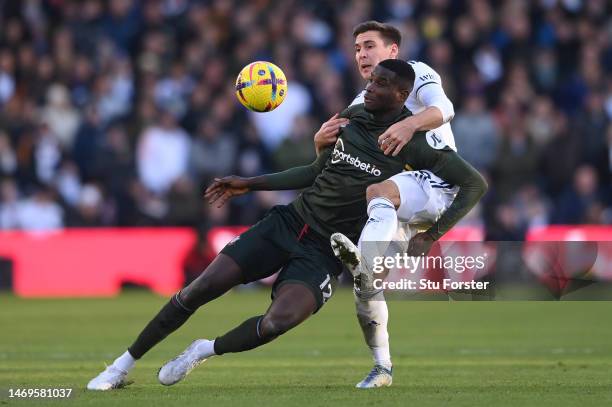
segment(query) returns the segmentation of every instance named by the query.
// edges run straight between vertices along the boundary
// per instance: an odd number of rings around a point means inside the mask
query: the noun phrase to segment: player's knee
[[[276,314],[266,314],[261,321],[259,327],[260,330],[259,333],[263,338],[272,339],[285,333],[295,326],[296,323],[290,314],[284,314],[280,315]]]
[[[366,190],[366,197],[368,202],[373,199],[382,196],[383,190],[380,183],[376,183],[376,184],[369,185]]]
[[[388,180],[368,186],[366,190],[366,197],[368,202],[375,198],[383,198],[387,199],[392,202],[396,207],[399,206],[399,192],[396,186],[392,181]]]

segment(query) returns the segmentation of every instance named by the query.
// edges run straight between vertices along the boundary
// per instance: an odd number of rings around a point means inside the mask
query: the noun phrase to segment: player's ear
[[[399,48],[397,44],[396,43],[392,43],[394,44],[391,44],[391,48],[390,52],[389,59],[396,59],[399,53]]]

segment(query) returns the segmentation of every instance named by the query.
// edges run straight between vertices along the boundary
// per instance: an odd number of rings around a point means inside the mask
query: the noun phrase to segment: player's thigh
[[[336,285],[337,277],[342,271],[342,265],[333,255],[312,248],[302,247],[301,251],[293,254],[286,266],[281,270],[273,287],[272,298],[275,300],[282,287],[289,284],[296,284],[304,286],[309,290],[316,303],[316,309],[312,312],[317,312],[332,296]]]
[[[249,283],[272,275],[287,263],[296,240],[295,232],[291,226],[286,224],[286,220],[277,208],[273,208],[263,219],[226,245],[220,252],[230,257],[238,264],[242,272],[243,283]]]
[[[423,187],[423,182],[419,181],[411,172],[406,171],[391,177],[388,181],[392,182],[396,185],[399,192],[400,204],[397,209],[398,219],[401,222],[412,222],[416,216],[426,211],[429,200],[429,191]]]

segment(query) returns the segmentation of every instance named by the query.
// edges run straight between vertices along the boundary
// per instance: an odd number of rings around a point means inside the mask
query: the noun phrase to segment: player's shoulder
[[[345,118],[351,119],[364,114],[366,113],[363,101],[362,103],[358,103],[352,104],[341,112],[339,116]]]
[[[415,85],[423,84],[431,82],[441,83],[441,78],[439,74],[432,68],[424,62],[411,60],[408,62],[414,70],[415,74]]]

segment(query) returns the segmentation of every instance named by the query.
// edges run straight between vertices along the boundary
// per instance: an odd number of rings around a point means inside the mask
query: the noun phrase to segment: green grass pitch
[[[4,295],[0,299],[0,405],[151,406],[165,405],[190,406],[246,405],[255,406],[390,406],[612,406],[612,302],[489,302],[389,301],[390,329],[394,368],[393,387],[368,391],[353,389],[354,385],[372,366],[355,318],[350,290],[340,290],[323,310],[297,329],[258,350],[214,358],[199,367],[184,381],[170,388],[157,384],[156,373],[161,364],[181,351],[195,338],[217,336],[250,316],[264,312],[270,300],[267,289],[231,293],[201,309],[187,324],[144,357],[130,376],[134,383],[123,389],[110,392],[86,392],[86,382],[124,350],[166,300],[145,292],[129,292],[111,299],[26,300]],[[6,388],[45,388],[70,387],[75,389],[75,396],[68,400],[16,400],[7,398]]]

